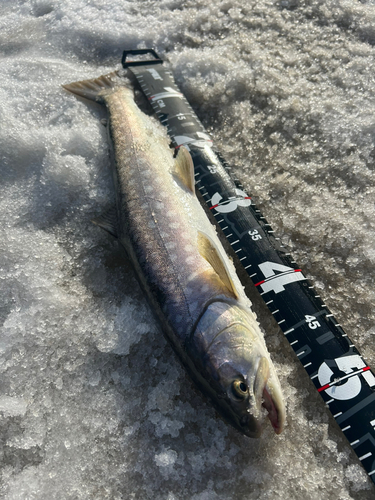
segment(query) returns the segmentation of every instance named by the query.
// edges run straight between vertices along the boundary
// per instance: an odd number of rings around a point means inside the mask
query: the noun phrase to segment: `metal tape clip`
[[[135,49],[133,50],[124,50],[122,58],[122,64],[123,68],[127,68],[130,66],[142,66],[147,65],[162,64],[163,60],[159,57],[154,49]],[[142,55],[150,53],[154,58],[150,60],[146,60],[130,61],[126,62],[126,59],[129,54],[136,55]]]

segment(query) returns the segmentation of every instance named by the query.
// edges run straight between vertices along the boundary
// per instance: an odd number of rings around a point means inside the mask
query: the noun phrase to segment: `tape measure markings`
[[[161,60],[156,60],[153,67],[138,65],[131,68],[144,93],[150,97],[149,101],[161,122],[166,128],[177,150],[182,144],[189,150],[194,162],[196,183],[211,213],[256,287],[304,368],[372,480],[375,483],[375,392],[375,377],[371,370],[340,325],[280,240],[266,219],[238,180],[230,177],[231,168],[214,146],[211,138],[174,82],[172,74],[160,65]]]

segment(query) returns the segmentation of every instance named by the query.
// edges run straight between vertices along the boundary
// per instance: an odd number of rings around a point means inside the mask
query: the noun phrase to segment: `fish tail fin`
[[[115,71],[107,75],[103,75],[95,79],[79,81],[68,84],[62,85],[66,90],[81,97],[98,102],[103,102],[104,98],[120,86],[118,79],[118,75]]]

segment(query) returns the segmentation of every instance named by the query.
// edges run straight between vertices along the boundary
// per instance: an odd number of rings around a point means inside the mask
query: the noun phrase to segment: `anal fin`
[[[92,218],[92,222],[100,227],[118,239],[117,222],[117,211],[115,206],[113,206],[102,215],[93,219]]]

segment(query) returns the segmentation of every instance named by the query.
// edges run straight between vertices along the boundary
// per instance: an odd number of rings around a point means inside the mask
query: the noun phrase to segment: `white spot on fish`
[[[144,191],[148,194],[152,193],[154,190],[153,186],[149,185],[148,185],[144,187]]]
[[[195,261],[195,256],[188,256],[185,260],[186,263],[189,264],[193,264]]]
[[[191,273],[188,277],[188,280],[187,281],[189,282],[194,280],[198,274],[197,272],[195,272]]]
[[[174,229],[178,229],[180,226],[181,225],[177,222],[174,222],[170,224],[170,227]]]
[[[194,248],[191,244],[186,244],[188,245],[185,245],[184,249],[186,250],[184,251],[191,252],[193,249],[194,251]]]
[[[204,284],[201,288],[201,292],[203,293],[208,291],[209,290],[209,286],[206,284]]]
[[[176,244],[174,241],[169,241],[165,242],[165,247],[169,250],[176,248],[177,245]]]

